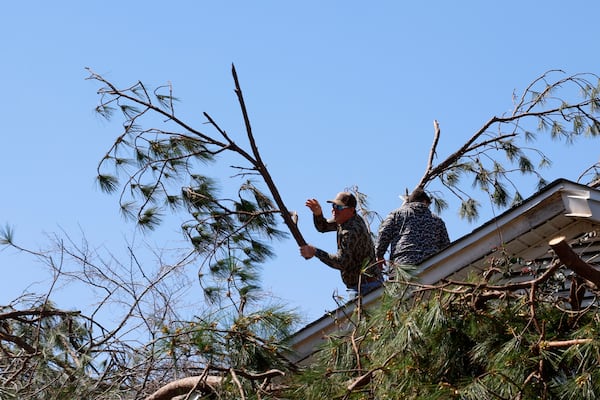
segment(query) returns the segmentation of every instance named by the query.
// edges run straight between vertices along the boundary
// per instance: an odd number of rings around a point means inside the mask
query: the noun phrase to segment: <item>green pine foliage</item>
[[[541,172],[552,162],[541,149],[530,146],[539,138],[545,136],[555,141],[571,144],[582,138],[597,137],[599,132],[598,97],[599,79],[595,74],[580,74],[565,76],[563,71],[553,70],[547,72],[535,80],[519,95],[513,97],[514,105],[512,111],[490,118],[459,149],[437,164],[433,164],[433,156],[437,155],[436,148],[441,138],[439,124],[435,121],[435,135],[428,166],[417,187],[433,186],[437,183],[460,200],[459,215],[472,222],[478,218],[480,204],[472,193],[467,193],[459,179],[469,175],[476,192],[487,193],[493,204],[499,208],[518,203],[517,190],[511,178],[515,174],[536,179],[538,190],[547,184]],[[599,171],[597,163],[578,179],[589,178],[586,182],[592,182]]]
[[[15,304],[0,307],[0,399],[49,399],[88,398],[89,394],[96,390],[94,386],[97,382],[97,365],[86,344],[90,336],[89,326],[79,313],[60,310],[48,300],[28,296]],[[105,389],[111,385],[106,382]]]
[[[507,292],[500,295],[486,297],[486,301],[473,301],[483,295],[474,286],[444,285],[434,288],[423,288],[414,283],[389,283],[380,306],[370,314],[355,315],[351,328],[328,338],[316,356],[316,360],[298,378],[295,398],[316,399],[522,399],[596,399],[600,388],[600,342],[598,338],[600,316],[595,306],[578,312],[567,310],[556,297],[548,297],[544,287],[532,292]],[[408,288],[412,296],[396,296]]]

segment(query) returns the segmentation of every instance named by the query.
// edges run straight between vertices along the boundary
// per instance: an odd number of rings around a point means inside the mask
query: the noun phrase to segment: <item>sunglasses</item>
[[[335,204],[332,204],[332,208],[338,211],[340,211],[346,208],[349,208],[346,206],[339,205]]]

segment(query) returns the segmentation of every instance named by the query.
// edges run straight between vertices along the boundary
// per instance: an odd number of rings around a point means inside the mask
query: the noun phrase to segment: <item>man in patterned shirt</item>
[[[375,247],[377,261],[381,264],[385,264],[384,256],[389,246],[390,252],[390,260],[397,265],[416,265],[420,263],[426,258],[438,252],[449,245],[449,238],[446,226],[442,219],[430,211],[431,199],[422,188],[417,188],[408,198],[406,202],[399,208],[392,211],[381,224],[379,229]]]
[[[321,261],[330,267],[340,271],[342,280],[347,287],[349,294],[353,297],[359,294],[364,294],[380,286],[383,280],[380,266],[376,264],[373,242],[365,221],[356,212],[356,198],[352,193],[340,192],[335,199],[326,201],[332,204],[333,220],[325,219],[319,202],[315,199],[308,199],[305,204],[313,213],[313,220],[315,228],[321,233],[333,231],[337,231],[337,253],[333,254],[328,253],[311,245],[300,246],[300,253],[306,260],[315,256]]]

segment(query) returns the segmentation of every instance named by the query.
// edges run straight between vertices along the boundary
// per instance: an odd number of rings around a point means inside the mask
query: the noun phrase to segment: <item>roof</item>
[[[524,261],[546,259],[550,258],[548,242],[556,236],[565,236],[568,241],[578,243],[594,254],[600,253],[600,233],[600,191],[595,188],[559,178],[532,196],[475,229],[470,233],[454,241],[445,249],[421,263],[417,271],[417,280],[423,284],[433,284],[444,279],[464,281],[469,274],[485,270],[501,252],[518,258]],[[312,354],[317,344],[321,342],[324,336],[337,330],[336,322],[353,312],[356,304],[352,301],[310,323],[295,333],[291,339],[291,346],[297,353],[293,358],[297,361],[301,361]],[[377,305],[383,289],[381,288],[363,296],[362,307],[372,307]],[[597,231],[598,235],[590,234]]]

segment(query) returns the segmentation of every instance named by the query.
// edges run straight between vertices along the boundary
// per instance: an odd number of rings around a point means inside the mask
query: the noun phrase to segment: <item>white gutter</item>
[[[561,194],[566,211],[566,216],[574,217],[589,218],[596,222],[600,222],[600,196],[596,190],[593,191],[589,190],[563,190]]]

